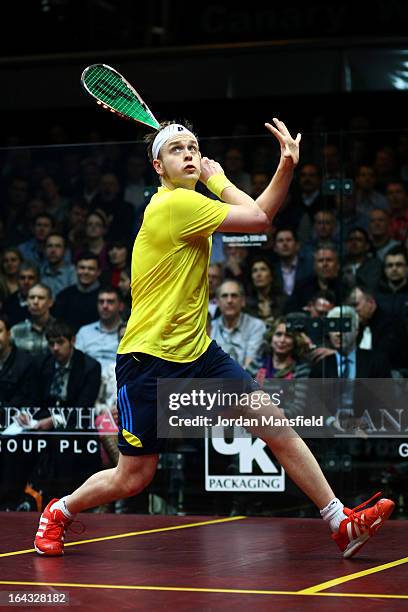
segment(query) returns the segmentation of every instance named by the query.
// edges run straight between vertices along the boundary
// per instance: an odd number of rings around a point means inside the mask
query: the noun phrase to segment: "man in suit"
[[[380,306],[372,292],[368,289],[362,286],[357,285],[350,293],[347,299],[347,303],[355,308],[359,318],[359,330],[357,338],[357,346],[362,349],[372,349],[385,354],[391,363],[391,367],[396,370],[406,369],[408,365],[408,358],[406,348],[408,344],[408,336],[401,316],[392,316],[388,313]]]
[[[369,390],[361,385],[354,385],[351,381],[370,378],[378,379],[391,378],[391,369],[387,356],[374,350],[362,349],[357,347],[357,340],[359,329],[359,319],[356,310],[350,306],[338,306],[329,311],[327,318],[348,320],[350,327],[350,331],[335,331],[329,332],[329,338],[332,349],[332,353],[325,356],[312,367],[309,378],[343,379],[339,385],[334,385],[330,393],[331,400],[328,409],[331,414],[326,420],[326,424],[342,431],[345,424],[350,420],[359,419],[368,405]]]
[[[275,257],[273,261],[276,270],[280,285],[286,295],[292,295],[295,285],[313,273],[313,255],[299,251],[300,245],[295,232],[292,228],[286,227],[278,229],[275,236],[274,249]]]
[[[337,252],[335,247],[329,243],[320,245],[314,253],[314,273],[296,283],[292,294],[286,303],[285,308],[285,313],[300,311],[312,300],[315,294],[323,290],[329,290],[335,293],[336,303],[340,303],[343,289],[341,279],[339,275],[340,266]]]
[[[63,431],[71,432],[79,422],[84,427],[88,426],[92,431],[92,421],[88,409],[94,406],[99,391],[101,380],[101,365],[88,355],[74,348],[75,336],[72,327],[65,322],[56,320],[50,323],[46,333],[50,353],[38,362],[39,404],[42,408],[34,428],[40,430],[61,430],[61,436],[50,436],[44,456],[40,462],[36,474],[40,486],[47,496],[48,492],[56,487],[62,491],[69,487],[76,486],[99,467],[99,451],[98,444],[94,445],[98,452],[88,453],[84,447],[84,439],[87,443],[93,437],[81,436],[63,435]],[[61,439],[70,445],[61,452]],[[81,448],[81,452],[75,452],[75,444]],[[70,412],[61,410],[65,407],[74,409]],[[51,412],[50,409],[55,407],[58,409]]]
[[[100,286],[99,277],[101,272],[98,257],[95,253],[89,252],[83,252],[78,258],[76,265],[77,282],[63,290],[58,295],[53,310],[54,317],[67,321],[73,327],[75,332],[82,326],[93,322],[98,319],[97,303],[97,297]]]
[[[18,348],[12,343],[9,322],[6,315],[0,315],[0,409],[1,419],[7,428],[9,424],[9,417],[17,414],[16,408],[31,405],[36,393],[36,383],[34,371],[34,362],[32,356],[23,350]],[[19,502],[26,483],[30,468],[30,455],[19,446],[12,452],[7,449],[6,442],[9,438],[3,434],[3,449],[0,455],[0,480],[2,484],[0,494],[0,510],[15,510]]]

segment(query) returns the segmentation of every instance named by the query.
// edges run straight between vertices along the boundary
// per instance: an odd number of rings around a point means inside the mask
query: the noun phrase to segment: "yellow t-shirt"
[[[208,308],[208,268],[211,250],[211,235],[225,219],[229,210],[229,205],[209,198],[192,190],[180,188],[173,190],[161,186],[146,208],[143,223],[133,246],[131,275],[132,309],[125,334],[118,348],[118,353],[142,352],[175,362],[191,362],[203,354],[211,342],[206,333],[206,323]]]

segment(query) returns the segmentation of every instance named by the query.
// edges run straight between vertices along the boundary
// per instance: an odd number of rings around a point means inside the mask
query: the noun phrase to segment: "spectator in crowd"
[[[273,378],[277,378],[289,380],[300,377],[302,378],[308,375],[309,369],[305,362],[305,358],[309,349],[308,345],[305,341],[303,334],[297,331],[288,331],[286,325],[286,319],[282,317],[276,320],[268,331],[265,336],[265,345],[262,357],[262,364],[256,375],[258,381],[262,386],[265,379]]]
[[[407,235],[408,225],[408,196],[407,189],[404,182],[395,180],[387,184],[386,189],[386,196],[389,204],[389,208],[391,216],[390,227],[391,237],[398,241],[404,241]]]
[[[112,173],[106,173],[102,175],[101,180],[99,193],[93,202],[92,206],[95,211],[100,210],[105,214],[107,221],[107,241],[122,240],[127,242],[130,246],[133,242],[135,231],[135,212],[132,204],[126,202],[121,198],[119,181],[116,175]]]
[[[329,332],[329,337],[332,348],[331,354],[327,354],[312,367],[309,378],[330,378],[334,379],[341,378],[349,380],[368,378],[391,378],[391,372],[390,365],[386,355],[371,349],[362,349],[357,346],[357,339],[359,331],[359,317],[355,309],[350,306],[337,306],[328,313],[328,319],[350,319],[351,325],[350,331],[337,331]],[[355,394],[355,388],[345,386],[341,391],[341,398],[335,398],[334,406],[335,410],[330,410],[334,405],[328,407],[332,414],[326,422],[327,425],[331,425],[336,429],[341,430],[345,419],[352,419],[356,417],[360,417],[364,410],[362,403]]]
[[[76,409],[88,409],[94,406],[101,383],[101,365],[91,357],[76,349],[74,345],[75,339],[73,330],[66,322],[53,320],[49,325],[46,332],[49,353],[39,360],[37,380],[40,405],[42,409],[36,416],[33,428],[39,430],[72,431],[76,425]],[[52,436],[48,443],[46,451],[39,461],[33,477],[37,486],[46,494],[55,488],[59,492],[69,486],[78,486],[84,474],[88,475],[97,467],[101,467],[98,455],[83,455],[74,451],[73,444],[75,437],[70,436],[71,446],[62,453],[60,452],[58,436]],[[51,416],[49,409],[54,407],[61,408],[70,407],[72,412],[63,414],[57,409]],[[82,423],[90,424],[89,412],[82,415]]]
[[[314,213],[313,218],[313,224],[310,238],[302,249],[304,252],[305,247],[314,251],[320,243],[327,243],[329,242],[337,246],[338,239],[337,232],[337,222],[335,213],[331,210],[327,209],[325,210],[319,210]]]
[[[4,213],[6,221],[5,228],[7,234],[12,233],[13,238],[20,239],[20,230],[24,225],[26,208],[30,195],[30,186],[28,180],[22,177],[15,177],[10,182],[7,191],[6,197],[3,198],[2,203],[2,209]]]
[[[221,264],[215,263],[209,266],[208,274],[209,294],[209,314],[212,319],[216,318],[220,313],[218,305],[217,290],[221,284],[223,279],[223,273]]]
[[[299,195],[295,201],[295,205],[298,201],[301,206],[302,211],[308,214],[310,221],[312,221],[315,212],[323,208],[321,189],[322,178],[320,168],[316,164],[306,163],[300,168],[299,177]]]
[[[47,326],[46,335],[49,351],[40,361],[39,373],[37,383],[39,387],[40,405],[45,406],[71,406],[88,408],[93,406],[98,394],[101,381],[101,367],[98,361],[78,349],[75,345],[75,333],[69,324],[60,320],[54,320]],[[54,426],[51,417],[40,425],[39,429],[50,429]]]
[[[99,317],[97,321],[81,327],[77,333],[75,347],[96,359],[101,364],[102,370],[115,360],[118,346],[118,330],[122,322],[123,302],[120,292],[117,288],[111,287],[107,287],[99,289],[97,300],[97,306]]]
[[[334,144],[325,144],[322,149],[322,164],[324,172],[325,179],[337,179],[341,176],[342,172],[342,162],[340,152],[338,146]]]
[[[127,321],[130,315],[132,298],[131,295],[131,270],[130,266],[128,266],[121,270],[118,284],[118,288],[120,292],[124,306],[122,314],[123,321]]]
[[[382,274],[382,266],[381,261],[377,258],[372,256],[372,248],[370,239],[367,232],[362,228],[356,227],[349,231],[346,240],[345,257],[343,269],[343,279],[345,286],[350,289],[357,284],[361,284],[373,289],[377,286]]]
[[[327,290],[321,290],[314,295],[303,309],[303,311],[298,313],[294,312],[287,315],[287,321],[292,321],[298,319],[302,320],[302,315],[304,318],[303,325],[299,331],[302,331],[309,340],[309,347],[313,352],[309,353],[310,360],[316,360],[325,354],[326,338],[325,326],[323,321],[326,317],[328,312],[335,306],[336,298],[334,292]]]
[[[41,182],[41,198],[46,202],[46,211],[53,219],[58,228],[61,229],[62,225],[67,213],[68,206],[68,202],[66,198],[62,197],[59,191],[59,188],[54,179],[50,176],[45,176]]]
[[[127,243],[125,241],[117,240],[108,244],[108,267],[103,274],[101,281],[102,285],[111,285],[114,287],[118,287],[121,273],[125,268],[129,266],[129,251]]]
[[[86,220],[89,213],[89,210],[84,200],[74,200],[71,204],[68,214],[65,220],[64,229],[64,236],[65,234],[72,253],[78,252],[85,242],[85,232]]]
[[[49,312],[53,304],[52,291],[44,284],[38,283],[29,288],[27,300],[29,318],[22,322],[15,325],[11,328],[11,334],[13,342],[17,347],[28,351],[32,355],[36,356],[43,355],[48,352],[48,345],[46,337],[46,326],[54,319]]]
[[[0,273],[0,279],[3,290],[4,287],[4,298],[10,296],[18,290],[18,283],[19,269],[23,262],[23,258],[19,250],[13,247],[8,247],[3,252],[1,256]]]
[[[24,321],[29,315],[27,303],[27,298],[29,289],[40,280],[39,271],[36,265],[28,261],[22,263],[19,269],[18,276],[18,290],[9,296],[5,301],[3,310],[8,318],[11,327],[20,322]]]
[[[82,326],[92,322],[98,318],[97,303],[97,297],[100,286],[99,277],[101,272],[99,264],[98,256],[92,253],[83,252],[76,263],[76,268],[77,282],[71,286],[63,290],[58,294],[53,312],[57,318],[62,319],[71,324],[75,332]]]
[[[108,266],[108,252],[106,239],[107,227],[107,219],[105,214],[101,210],[96,210],[88,214],[85,225],[85,235],[84,242],[77,251],[74,260],[77,262],[84,252],[89,252],[95,254],[98,259],[100,269],[105,270]]]
[[[95,199],[99,193],[101,178],[101,172],[97,163],[92,160],[88,159],[82,163],[82,184],[80,192],[78,193],[78,197],[86,203],[88,207],[92,206]]]
[[[145,206],[146,198],[144,194],[146,189],[147,184],[145,175],[146,171],[146,165],[143,157],[132,155],[127,159],[126,168],[126,176],[124,186],[124,200],[132,205],[134,209],[136,217],[139,217]]]
[[[230,278],[239,282],[244,283],[246,278],[248,251],[247,247],[234,244],[227,244],[225,247],[226,260],[224,264],[224,278]]]
[[[34,362],[32,356],[27,352],[19,348],[12,342],[9,323],[6,315],[0,314],[0,401],[2,406],[23,406],[30,405],[36,395],[36,379],[34,369]]]
[[[25,242],[21,243],[18,248],[25,260],[33,261],[40,269],[45,261],[45,242],[47,237],[53,229],[54,225],[54,219],[47,213],[41,213],[35,217],[33,224],[33,237]]]
[[[243,312],[245,305],[245,299],[244,288],[238,281],[226,280],[216,289],[221,316],[212,322],[211,338],[217,342],[221,348],[245,368],[255,359],[261,346],[266,328],[265,323],[257,318]]]
[[[244,171],[244,159],[243,154],[240,148],[236,146],[231,146],[226,150],[223,167],[224,166],[225,173],[230,179],[233,184],[243,191],[249,194],[251,193],[251,178],[248,172]]]
[[[274,263],[277,274],[278,281],[283,289],[284,293],[289,296],[293,293],[294,285],[312,274],[313,270],[313,257],[309,256],[305,253],[299,253],[300,245],[294,229],[281,227],[283,228],[278,229],[275,235],[274,250],[275,256]]]
[[[32,405],[35,400],[37,393],[36,376],[33,357],[27,352],[17,347],[12,343],[8,318],[0,313],[0,406],[5,407],[12,407],[21,408]],[[0,510],[15,510],[18,505],[27,480],[30,466],[32,460],[30,454],[24,453],[20,447],[9,453],[6,448],[0,455]],[[3,437],[7,436],[7,428],[2,432]]]
[[[281,287],[278,283],[276,272],[269,260],[264,257],[256,257],[251,261],[250,270],[249,295],[246,300],[246,304],[248,312],[261,319],[271,321],[281,314],[286,300],[286,295],[282,293]]]
[[[408,256],[406,250],[401,246],[397,246],[392,249],[385,255],[383,271],[383,275],[376,288],[376,298],[379,304],[388,314],[398,317],[401,313],[403,309],[408,303]]]
[[[24,212],[19,218],[14,225],[9,228],[7,232],[7,245],[16,245],[28,240],[32,237],[32,230],[35,218],[39,215],[46,212],[45,209],[45,202],[37,197],[29,200],[26,204]]]
[[[307,313],[308,312],[311,318],[321,318],[326,317],[328,312],[335,306],[336,299],[335,295],[332,291],[328,290],[321,290],[316,293],[311,299],[307,305],[304,309]]]
[[[298,282],[285,307],[285,312],[299,311],[303,309],[317,292],[323,290],[329,290],[333,291],[336,297],[336,304],[340,301],[342,290],[342,284],[339,275],[339,264],[337,252],[334,246],[329,244],[320,246],[314,253],[314,274]]]
[[[383,261],[386,253],[391,249],[400,244],[400,243],[392,238],[390,223],[390,216],[389,211],[377,208],[374,208],[369,214],[369,232],[376,257]]]
[[[378,149],[375,155],[373,167],[377,178],[377,187],[383,194],[385,191],[388,183],[396,179],[397,175],[398,175],[396,165],[396,158],[394,150],[388,146]]]
[[[358,168],[355,179],[356,193],[356,208],[358,213],[368,215],[373,209],[388,209],[388,203],[384,195],[383,195],[375,189],[377,180],[374,169],[371,166],[363,165]]]
[[[393,317],[386,312],[377,302],[374,296],[373,292],[361,286],[356,286],[350,293],[347,299],[347,303],[355,308],[359,318],[359,329],[357,339],[357,347],[364,349],[372,349],[386,354],[393,368],[397,370],[405,369],[408,361],[406,347],[408,344],[407,333],[402,319],[398,317]]]
[[[77,280],[75,267],[73,264],[65,262],[66,247],[66,241],[63,235],[55,232],[51,232],[46,239],[45,248],[45,256],[46,260],[41,272],[41,281],[45,283],[51,290],[54,298],[64,289],[74,284]]]

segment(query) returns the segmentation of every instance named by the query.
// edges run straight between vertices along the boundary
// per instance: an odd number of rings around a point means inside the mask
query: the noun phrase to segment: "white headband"
[[[153,142],[152,149],[152,153],[153,159],[157,159],[161,148],[169,139],[179,134],[188,134],[195,140],[197,140],[195,135],[189,130],[183,126],[179,124],[170,124],[158,133]]]

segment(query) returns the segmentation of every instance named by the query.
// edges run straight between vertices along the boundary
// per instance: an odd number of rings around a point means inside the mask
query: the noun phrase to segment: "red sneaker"
[[[344,507],[343,510],[347,517],[340,524],[338,532],[331,535],[343,553],[343,558],[350,558],[356,554],[361,548],[378,530],[390,516],[395,506],[393,501],[385,498],[381,498],[372,506],[363,510],[358,510],[366,506],[370,502],[381,495],[380,491],[365,502],[352,509]]]
[[[63,555],[64,541],[65,533],[72,520],[66,517],[61,510],[57,509],[52,511],[50,509],[53,504],[59,499],[52,499],[46,507],[40,517],[38,529],[34,542],[34,547],[38,554],[49,556],[58,556]]]

